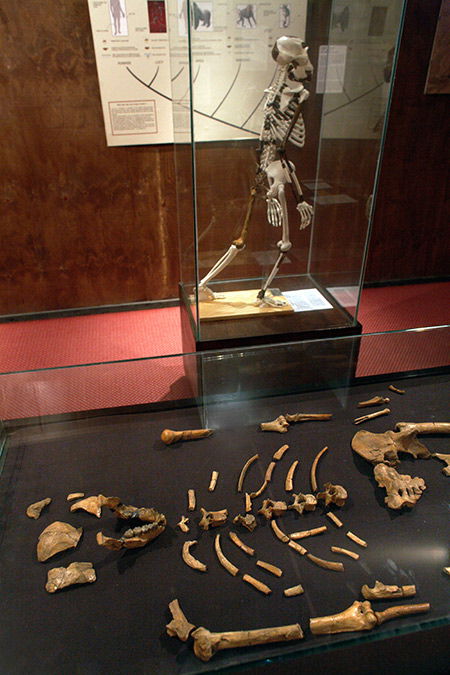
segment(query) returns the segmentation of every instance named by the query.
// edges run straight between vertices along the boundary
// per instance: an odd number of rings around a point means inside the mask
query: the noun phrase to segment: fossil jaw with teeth
[[[166,517],[153,508],[139,508],[121,504],[113,506],[113,510],[120,519],[135,519],[140,520],[143,524],[126,530],[119,539],[104,536],[102,532],[97,532],[96,539],[98,544],[112,550],[119,550],[123,548],[129,549],[143,547],[162,533],[166,526]]]

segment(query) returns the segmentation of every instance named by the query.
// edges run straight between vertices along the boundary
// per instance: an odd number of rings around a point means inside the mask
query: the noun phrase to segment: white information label
[[[330,303],[317,289],[313,288],[314,289],[304,289],[292,291],[282,292],[283,296],[288,300],[296,312],[321,310],[326,309],[330,309],[333,307]]]

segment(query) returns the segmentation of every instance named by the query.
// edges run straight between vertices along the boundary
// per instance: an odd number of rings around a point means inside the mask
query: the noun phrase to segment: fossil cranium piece
[[[310,628],[312,633],[316,635],[321,634],[331,634],[364,630],[371,630],[376,626],[386,621],[407,615],[426,612],[430,609],[430,605],[426,603],[414,605],[405,605],[392,607],[382,612],[374,612],[369,601],[355,601],[350,607],[340,613],[328,616],[314,618],[310,619]]]
[[[374,433],[363,430],[356,433],[353,438],[351,444],[354,451],[362,457],[373,464],[383,463],[389,466],[396,467],[400,462],[397,452],[403,452],[411,455],[415,458],[428,459],[431,455],[429,451],[416,437],[416,432],[413,430],[406,429],[398,432],[388,431],[381,433]]]
[[[263,431],[273,431],[281,433],[286,433],[288,430],[289,424],[284,416],[282,414],[274,420],[270,422],[264,422],[260,424],[260,429]]]
[[[164,429],[161,435],[161,440],[167,445],[180,441],[201,439],[212,435],[214,430],[212,429],[202,429],[188,430],[176,431],[169,429]]]
[[[37,550],[37,557],[40,562],[44,562],[55,554],[70,548],[76,547],[84,529],[82,528],[76,528],[67,523],[59,521],[55,521],[43,530],[38,539]]]
[[[294,414],[286,414],[285,417],[288,423],[296,423],[310,421],[326,421],[332,419],[332,414],[315,414],[298,413]]]
[[[105,537],[101,532],[97,532],[96,539],[98,544],[112,550],[119,550],[123,548],[130,549],[142,547],[146,545],[161,534],[165,530],[166,524],[166,517],[153,508],[143,508],[141,509],[136,509],[135,512],[140,512],[143,518],[139,518],[144,524],[126,530],[120,538]],[[136,507],[127,507],[131,509]],[[119,516],[124,518],[125,516]]]
[[[288,509],[294,510],[301,515],[305,511],[314,511],[317,505],[317,500],[315,496],[311,494],[307,494],[299,493],[298,494],[292,493],[293,501],[288,507]]]
[[[86,498],[76,502],[70,506],[70,512],[75,512],[79,510],[83,510],[99,518],[101,517],[102,506],[106,505],[108,506],[113,502],[110,500],[117,500],[118,504],[121,501],[117,498],[107,498],[103,495],[100,494],[96,496],[90,496]]]
[[[259,457],[259,453],[256,453],[247,460],[242,469],[239,476],[237,486],[237,491],[241,493],[242,490],[244,479],[248,470],[252,463],[256,461]]]
[[[258,511],[258,513],[264,515],[267,520],[269,520],[273,517],[282,516],[287,510],[287,506],[286,502],[282,501],[274,501],[270,499],[264,499],[262,506]]]
[[[415,585],[407,585],[403,586],[393,585],[387,585],[377,580],[372,588],[371,588],[366,584],[362,586],[361,593],[366,600],[392,598],[410,597],[415,595],[416,591]]]
[[[197,540],[185,541],[182,548],[182,556],[183,560],[187,565],[193,569],[203,572],[207,572],[207,566],[194,557],[190,552],[191,547],[198,543]]]
[[[247,514],[244,516],[239,514],[233,519],[233,523],[240,525],[244,527],[250,531],[252,531],[256,528],[257,524],[255,516],[251,514]]]
[[[411,476],[406,474],[399,474],[395,469],[384,464],[377,464],[374,468],[374,477],[380,487],[384,487],[388,493],[384,501],[389,508],[396,510],[400,509],[404,506],[412,508],[419,499],[426,488],[424,480],[419,477],[411,478]]]
[[[180,607],[178,599],[175,599],[169,603],[169,609],[173,617],[169,624],[166,625],[166,631],[169,636],[174,637],[178,637],[181,641],[186,642],[191,632],[195,629],[195,625],[189,623]]]
[[[226,522],[228,515],[228,510],[224,509],[217,511],[208,511],[201,506],[202,517],[198,525],[205,531],[212,527],[217,527],[222,525]]]
[[[371,399],[359,402],[357,405],[358,408],[369,407],[371,406],[389,403],[390,401],[389,397],[375,396],[371,398]]]
[[[317,467],[319,461],[323,454],[329,449],[326,445],[323,449],[318,452],[312,464],[310,472],[310,480],[312,492],[317,492],[317,481],[316,477]]]
[[[387,415],[391,412],[389,408],[385,408],[385,409],[374,412],[370,414],[364,415],[354,419],[354,424],[360,424],[369,420],[380,417],[381,416]]]
[[[435,453],[434,452],[432,456],[438,458],[438,459],[443,461],[446,463],[446,467],[442,468],[442,473],[447,476],[450,476],[450,454]]]
[[[50,498],[46,498],[28,506],[26,510],[26,515],[33,519],[38,519],[42,511],[47,505],[51,503],[52,499]]]
[[[96,574],[91,562],[75,562],[70,564],[67,568],[63,567],[54,568],[49,570],[47,576],[47,582],[45,588],[49,593],[53,593],[63,588],[76,584],[92,583],[96,581]]]
[[[342,486],[333,484],[328,482],[325,483],[322,491],[317,494],[317,499],[324,501],[327,507],[331,502],[339,506],[343,506],[347,499],[348,495],[346,489]]]

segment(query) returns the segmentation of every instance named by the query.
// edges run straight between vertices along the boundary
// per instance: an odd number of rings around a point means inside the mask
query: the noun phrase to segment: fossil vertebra
[[[426,488],[425,481],[419,477],[412,478],[409,474],[399,474],[395,469],[384,464],[377,464],[374,468],[374,476],[379,486],[386,489],[387,495],[384,500],[387,506],[392,509],[397,510],[405,506],[412,508],[419,499]]]
[[[348,495],[346,490],[343,486],[339,485],[335,485],[329,482],[325,483],[322,491],[317,494],[317,499],[324,501],[325,505],[327,506],[332,503],[336,504],[338,506],[343,506],[347,499]]]
[[[205,531],[212,527],[217,527],[222,525],[226,522],[228,515],[228,510],[224,509],[217,511],[208,511],[201,506],[202,517],[198,525]]]

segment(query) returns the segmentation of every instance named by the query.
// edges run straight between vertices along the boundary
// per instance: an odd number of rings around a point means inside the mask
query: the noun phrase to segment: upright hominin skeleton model
[[[311,222],[313,209],[304,199],[294,164],[286,158],[286,145],[289,141],[298,147],[303,147],[305,140],[305,129],[300,107],[309,95],[302,82],[309,79],[313,71],[313,67],[308,57],[308,49],[300,38],[283,36],[276,41],[271,54],[278,65],[273,82],[265,92],[264,119],[260,136],[259,161],[254,185],[251,189],[247,210],[240,236],[234,240],[229,248],[200,282],[198,291],[199,301],[212,300],[220,297],[206,285],[231,263],[239,251],[245,248],[249,224],[254,202],[258,193],[264,192],[267,203],[267,216],[270,224],[282,228],[281,239],[276,243],[279,250],[276,262],[257,295],[256,304],[260,305],[283,306],[285,301],[272,295],[268,290],[279,269],[285,255],[292,245],[289,239],[289,226],[285,187],[289,185],[293,193],[300,216],[300,229],[307,227]]]

